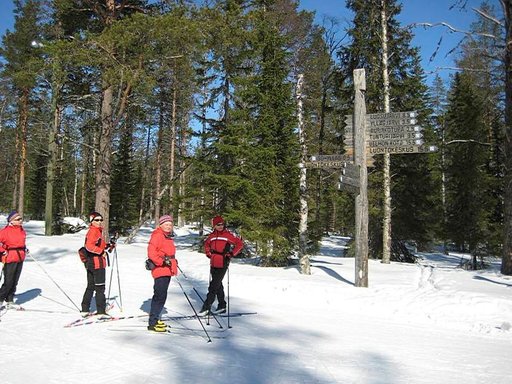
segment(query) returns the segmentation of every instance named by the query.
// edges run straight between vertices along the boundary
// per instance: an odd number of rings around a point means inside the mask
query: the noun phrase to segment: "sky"
[[[459,30],[467,31],[471,23],[477,20],[477,15],[472,8],[480,7],[482,0],[401,0],[402,10],[399,19],[403,26],[419,23],[429,23],[434,24],[444,22]],[[454,71],[445,67],[453,67],[456,54],[450,52],[461,40],[463,34],[450,32],[447,27],[437,26],[432,28],[418,27],[413,28],[414,37],[412,41],[413,45],[420,48],[423,68],[430,80],[437,72],[445,81]],[[344,28],[351,23],[351,14],[345,7],[346,0],[301,0],[300,4],[303,9],[316,11],[316,22],[321,23],[324,16],[336,18]],[[498,0],[489,0],[489,3],[494,5],[497,11],[501,11]],[[436,51],[440,39],[442,39],[438,51],[433,60],[429,60]],[[462,3],[466,4],[464,8],[460,8]]]
[[[436,23],[445,22],[457,29],[467,30],[471,22],[475,21],[477,16],[471,7],[477,7],[481,4],[481,0],[403,0],[400,20],[404,26],[414,23]],[[443,79],[447,79],[454,70],[440,69],[444,67],[453,67],[455,56],[449,53],[462,38],[461,34],[449,32],[447,28],[439,26],[431,28],[418,27],[414,29],[415,37],[412,45],[419,46],[422,57],[423,68],[430,79],[434,73],[438,72]],[[345,0],[300,0],[300,8],[316,12],[316,22],[321,23],[324,16],[333,17],[339,20],[341,26],[346,27],[352,18],[345,7]],[[0,16],[0,35],[8,28],[12,30],[14,21],[12,0],[0,0],[1,9]],[[429,59],[435,51],[441,37],[442,40],[439,51],[433,61]],[[494,5],[497,11],[501,12],[498,0],[487,0]],[[459,8],[461,3],[467,3],[464,9]]]
[[[0,311],[0,376],[2,384],[78,384],[97,383],[120,384],[337,384],[509,384],[512,373],[510,358],[512,351],[512,277],[499,274],[499,260],[490,260],[489,269],[469,272],[459,267],[463,254],[420,253],[418,264],[382,264],[377,260],[369,260],[368,288],[354,287],[354,258],[343,258],[347,237],[333,236],[323,238],[319,253],[311,256],[312,272],[309,276],[300,274],[297,267],[267,268],[255,266],[258,258],[234,259],[223,284],[229,293],[229,313],[250,312],[257,314],[218,319],[222,328],[212,319],[202,321],[211,343],[197,319],[177,319],[173,317],[194,314],[188,300],[197,310],[202,304],[194,289],[204,298],[208,286],[209,263],[204,254],[197,251],[198,233],[191,227],[176,228],[177,257],[182,273],[171,279],[163,319],[171,326],[169,334],[155,334],[146,330],[153,280],[143,266],[151,227],[142,227],[132,244],[126,244],[121,236],[115,253],[110,256],[112,267],[107,268],[107,292],[113,307],[109,313],[115,316],[134,316],[128,319],[64,327],[80,317],[77,309],[86,285],[86,274],[76,251],[83,245],[86,231],[51,237],[44,236],[44,222],[32,221],[23,224],[28,233],[27,244],[31,255],[24,264],[15,300],[25,311]],[[0,227],[5,226],[5,216],[0,215]]]

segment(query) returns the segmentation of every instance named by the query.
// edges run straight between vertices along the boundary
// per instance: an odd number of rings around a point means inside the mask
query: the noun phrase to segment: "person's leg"
[[[3,269],[4,282],[0,288],[0,305],[5,301],[9,301],[8,297],[14,283],[16,274],[16,263],[5,263]]]
[[[90,310],[90,306],[91,302],[94,292],[95,287],[94,285],[94,281],[93,272],[88,269],[86,270],[87,278],[87,286],[85,291],[83,297],[81,305],[82,312],[89,312]]]
[[[211,280],[209,285],[208,292],[206,299],[200,312],[200,314],[203,314],[209,310],[210,310],[211,306],[215,300],[218,291],[222,285],[222,279],[224,275],[225,271],[223,268],[210,268],[211,276]]]
[[[23,262],[19,263],[12,263],[14,266],[13,276],[12,279],[13,279],[10,290],[8,291],[6,301],[10,303],[14,303],[14,297],[19,280],[23,267]]]
[[[101,315],[102,314],[106,314],[106,306],[105,289],[105,285],[106,275],[105,268],[99,268],[101,269],[94,270],[93,273],[94,282],[95,298],[97,310],[97,314]]]
[[[159,319],[160,314],[165,304],[167,298],[167,294],[168,288],[171,278],[170,276],[163,276],[155,279],[154,284],[154,292],[151,303],[151,307],[149,317],[149,326],[154,327]]]
[[[214,312],[218,312],[224,310],[225,310],[227,305],[225,300],[225,296],[223,284],[222,282],[228,268],[224,268],[218,271],[218,278],[220,281],[219,285],[217,289],[216,294],[218,305],[217,310]]]

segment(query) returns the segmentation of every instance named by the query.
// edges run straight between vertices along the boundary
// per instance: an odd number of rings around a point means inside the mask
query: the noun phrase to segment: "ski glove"
[[[171,258],[170,256],[166,256],[165,255],[163,264],[167,266],[171,266]]]

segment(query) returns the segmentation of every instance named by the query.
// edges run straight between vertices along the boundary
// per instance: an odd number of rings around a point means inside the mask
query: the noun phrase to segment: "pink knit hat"
[[[173,217],[170,215],[164,215],[159,218],[159,225],[161,225],[167,222],[173,222]]]

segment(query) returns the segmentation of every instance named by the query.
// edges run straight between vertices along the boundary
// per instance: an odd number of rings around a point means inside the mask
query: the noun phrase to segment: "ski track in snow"
[[[27,311],[7,311],[0,319],[0,375],[3,384],[39,383],[80,384],[98,381],[118,384],[197,383],[284,384],[379,383],[508,384],[512,370],[509,360],[512,349],[512,333],[509,329],[512,315],[511,282],[493,269],[474,272],[457,269],[458,258],[424,254],[419,264],[382,264],[377,260],[369,260],[369,288],[354,288],[354,259],[340,257],[345,247],[346,238],[333,236],[323,241],[320,253],[312,257],[312,275],[302,276],[296,268],[259,268],[243,260],[234,260],[230,267],[230,307],[232,311],[257,311],[258,315],[230,318],[231,329],[222,332],[213,319],[203,323],[213,336],[217,331],[228,338],[207,340],[197,319],[171,321],[171,327],[192,327],[198,336],[162,335],[143,332],[145,317],[67,328],[63,327],[80,316],[73,305],[34,262],[28,260],[25,264],[16,299]],[[83,242],[84,233],[50,238],[42,236],[41,224],[28,223],[28,246],[36,259],[75,303],[79,303],[85,287],[85,274],[76,252]],[[117,275],[113,276],[110,297],[116,299],[112,315],[145,315],[149,309],[153,280],[143,266],[149,229],[145,229],[135,244],[126,245],[119,241],[118,256],[122,295],[118,288]],[[192,288],[197,289],[204,297],[208,284],[208,262],[204,255],[190,250],[192,236],[176,237],[178,249],[177,257],[185,274],[178,277],[187,295],[197,308],[201,303]],[[172,278],[164,313],[169,316],[190,315],[192,311],[179,286]],[[137,331],[112,331],[124,327],[136,327]],[[227,328],[227,318],[220,318],[222,325]],[[107,270],[107,279],[109,283],[111,270]]]

